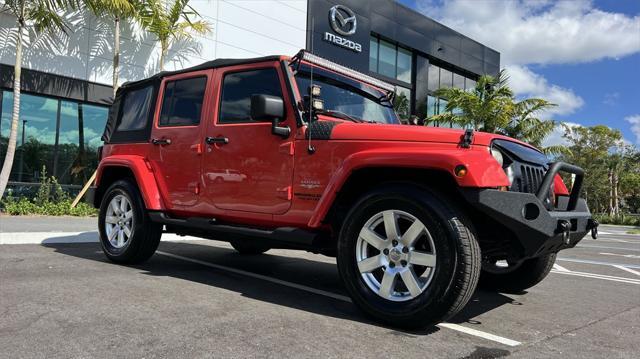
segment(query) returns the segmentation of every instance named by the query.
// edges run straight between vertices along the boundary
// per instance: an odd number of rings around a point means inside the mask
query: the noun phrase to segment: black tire
[[[162,225],[157,223],[152,222],[147,213],[139,189],[131,180],[124,179],[115,182],[108,188],[102,200],[98,220],[101,246],[107,258],[116,263],[123,264],[135,264],[144,262],[152,256],[158,247],[162,232]],[[130,203],[133,214],[133,220],[131,223],[131,235],[122,247],[118,248],[111,243],[107,237],[106,224],[105,220],[107,214],[107,210],[113,198],[119,195],[126,197]]]
[[[502,271],[489,270],[487,266],[492,264],[483,264],[483,268],[480,279],[480,288],[513,294],[521,293],[525,290],[534,286],[543,280],[550,272],[555,262],[556,257],[556,253],[546,255],[529,259],[515,264],[515,268]]]
[[[243,255],[256,255],[265,253],[267,251],[271,248],[265,245],[247,241],[231,241],[230,243],[234,249],[238,252]]]
[[[366,313],[376,319],[390,325],[407,329],[422,329],[448,319],[460,311],[468,302],[475,290],[480,272],[480,249],[475,237],[471,224],[460,210],[444,197],[430,190],[407,184],[390,184],[379,188],[363,196],[351,209],[347,215],[339,235],[337,261],[339,272],[345,286],[353,301]],[[380,212],[389,209],[396,209],[413,215],[425,225],[432,237],[436,251],[437,264],[430,282],[421,294],[406,301],[394,301],[381,297],[366,284],[356,262],[356,243],[361,229],[368,219]]]

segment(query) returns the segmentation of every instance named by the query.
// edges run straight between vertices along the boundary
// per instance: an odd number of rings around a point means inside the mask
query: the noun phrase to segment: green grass
[[[627,231],[627,234],[636,234],[640,235],[640,229],[633,229],[635,230],[631,230]]]

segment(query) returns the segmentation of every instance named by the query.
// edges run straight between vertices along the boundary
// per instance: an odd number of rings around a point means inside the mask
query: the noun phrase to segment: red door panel
[[[154,145],[149,155],[149,159],[155,173],[163,200],[170,210],[187,210],[198,203],[201,186],[200,175],[204,138],[205,119],[210,107],[210,96],[205,95],[211,90],[206,90],[200,106],[177,96],[181,81],[194,80],[190,82],[183,82],[182,87],[193,88],[193,82],[203,78],[206,82],[205,87],[211,87],[211,81],[212,69],[163,78],[159,92],[156,111],[151,138],[159,143]],[[173,117],[169,120],[163,119],[166,123],[161,123],[161,117],[166,113],[162,108],[171,105]],[[172,91],[176,92],[176,97],[165,98],[164,94]],[[195,124],[183,118],[198,117],[199,121]]]
[[[291,108],[285,88],[278,61],[264,65],[236,66],[216,70],[215,78],[217,102],[215,106],[214,119],[207,130],[207,136],[220,139],[226,138],[228,143],[207,144],[203,162],[203,182],[207,200],[210,206],[209,212],[213,213],[217,210],[239,211],[268,214],[283,214],[289,209],[291,202],[291,186],[294,158],[293,133],[290,138],[284,139],[271,133],[271,122],[220,123],[219,118],[221,93],[225,91],[222,86],[225,75],[242,71],[249,71],[267,67],[276,71],[279,84],[285,103],[285,109]],[[283,123],[295,130],[295,119],[292,111],[286,109]],[[235,104],[245,109],[250,105],[245,102]]]

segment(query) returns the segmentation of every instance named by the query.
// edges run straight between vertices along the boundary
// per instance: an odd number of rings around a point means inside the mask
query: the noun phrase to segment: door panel
[[[186,210],[197,204],[201,187],[200,176],[203,147],[203,135],[206,124],[204,115],[209,112],[211,100],[204,96],[206,87],[210,86],[212,70],[177,75],[166,78],[162,81],[158,98],[161,99],[158,104],[152,134],[152,143],[156,142],[148,157],[154,169],[163,200],[170,210]]]
[[[203,183],[209,205],[219,210],[238,211],[271,214],[283,214],[289,209],[291,202],[291,183],[293,172],[293,137],[284,139],[271,133],[271,123],[251,121],[246,119],[250,103],[244,95],[233,93],[234,89],[230,84],[236,83],[235,91],[257,94],[279,95],[286,94],[283,80],[278,61],[260,66],[274,75],[265,76],[258,71],[256,65],[246,66],[237,66],[216,70],[215,79],[218,101],[214,118],[207,131],[207,136],[216,139],[212,143],[206,145],[203,167]],[[288,125],[293,128],[295,121],[288,96],[283,96],[285,104],[285,117],[281,125]],[[270,82],[275,88],[266,88]]]

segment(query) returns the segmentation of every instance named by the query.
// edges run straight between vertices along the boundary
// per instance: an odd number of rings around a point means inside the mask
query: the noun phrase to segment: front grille
[[[520,166],[520,175],[517,180],[518,186],[517,192],[522,192],[535,194],[542,183],[544,176],[546,171],[544,167],[538,166],[533,166],[522,164]]]

